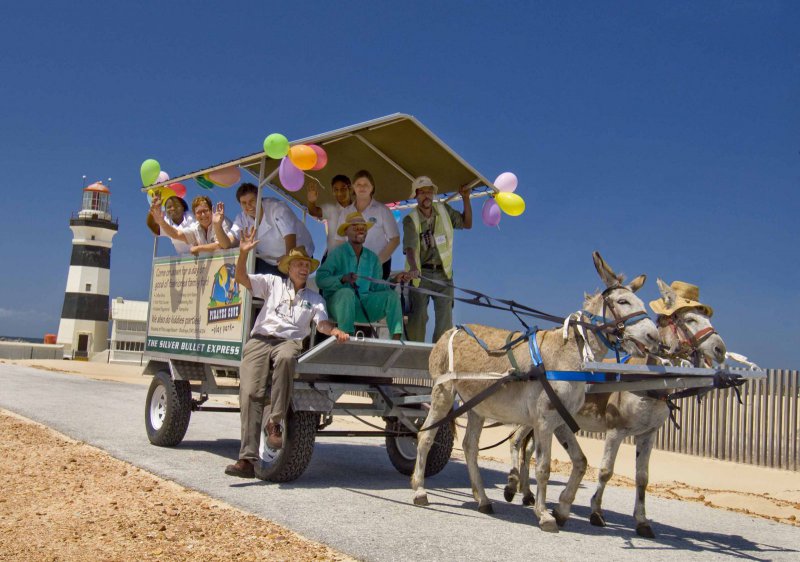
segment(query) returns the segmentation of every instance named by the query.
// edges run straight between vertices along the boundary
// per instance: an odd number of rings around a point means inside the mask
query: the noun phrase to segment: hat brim
[[[417,196],[417,192],[419,189],[432,188],[434,191],[434,195],[438,195],[438,188],[435,184],[430,186],[426,185],[427,186],[413,187],[412,185],[412,190],[411,195],[409,199],[415,199]]]
[[[713,309],[709,306],[696,301],[683,298],[678,298],[672,307],[667,307],[662,299],[658,299],[650,302],[649,305],[655,314],[665,316],[670,316],[680,310],[688,308],[696,308],[702,311],[702,313],[709,317],[713,316]]]
[[[366,222],[350,223],[344,223],[340,224],[337,230],[338,236],[345,236],[346,231],[349,226],[354,225],[365,225],[368,231],[370,229],[375,225],[373,223],[365,221]]]
[[[301,256],[284,256],[279,262],[277,268],[281,273],[288,274],[289,266],[292,260],[305,260],[310,262],[310,268],[309,273],[313,273],[320,266],[320,262],[314,258]]]

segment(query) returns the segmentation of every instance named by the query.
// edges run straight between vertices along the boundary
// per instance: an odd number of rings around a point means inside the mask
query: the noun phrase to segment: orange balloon
[[[295,145],[290,148],[288,157],[295,166],[301,170],[309,170],[315,166],[317,161],[317,154],[312,148],[307,145]]]

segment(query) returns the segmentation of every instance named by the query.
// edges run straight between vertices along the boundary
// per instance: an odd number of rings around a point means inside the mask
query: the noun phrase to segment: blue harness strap
[[[617,375],[609,373],[598,373],[579,371],[559,371],[545,370],[545,375],[548,380],[559,381],[582,382],[613,382],[619,379]],[[529,340],[529,348],[533,364],[539,366],[543,363],[538,345],[534,332],[533,336]]]

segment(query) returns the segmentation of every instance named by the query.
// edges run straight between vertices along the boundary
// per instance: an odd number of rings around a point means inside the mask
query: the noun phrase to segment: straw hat
[[[413,180],[411,194],[410,198],[412,199],[416,197],[416,193],[418,189],[429,187],[434,189],[434,194],[438,193],[438,188],[432,181],[428,176],[419,176]]]
[[[681,309],[688,308],[697,308],[710,318],[713,314],[713,309],[709,306],[699,302],[699,287],[682,281],[674,281],[670,284],[670,288],[676,293],[676,298],[671,307],[667,306],[663,299],[658,299],[650,302],[650,307],[656,314],[669,316]]]
[[[365,225],[368,231],[374,224],[365,220],[362,214],[357,211],[348,214],[344,222],[340,224],[337,230],[337,234],[340,236],[345,236],[346,231],[349,226],[354,225]]]
[[[309,255],[308,254],[304,246],[297,246],[289,251],[289,253],[281,258],[278,263],[278,270],[284,274],[288,274],[289,266],[292,261],[298,259],[306,260],[310,262],[310,273],[314,272],[318,267],[320,262]]]

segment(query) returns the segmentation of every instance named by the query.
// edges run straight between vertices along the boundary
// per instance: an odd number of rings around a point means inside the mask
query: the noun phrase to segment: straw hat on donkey
[[[699,301],[699,287],[695,285],[681,281],[673,281],[668,287],[659,279],[658,281],[659,287],[665,289],[665,298],[670,296],[673,298],[657,299],[649,303],[651,308],[657,315],[670,316],[679,310],[687,308],[696,308],[702,311],[702,313],[709,317],[713,316],[713,310],[710,306],[703,304]]]

